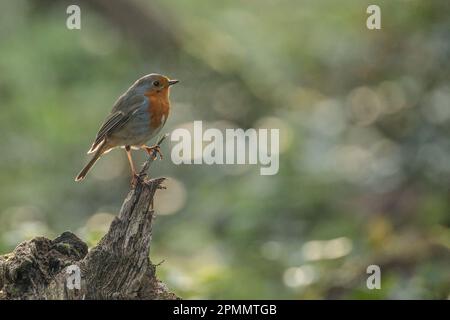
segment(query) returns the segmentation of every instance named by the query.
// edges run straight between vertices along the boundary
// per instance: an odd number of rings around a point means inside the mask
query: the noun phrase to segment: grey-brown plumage
[[[101,126],[88,153],[94,153],[92,158],[75,179],[77,181],[82,180],[98,159],[105,153],[116,147],[125,147],[130,164],[133,176],[135,175],[135,171],[131,156],[131,147],[144,149],[148,152],[153,148],[145,145],[146,142],[156,136],[165,124],[170,110],[169,93],[169,87],[179,81],[175,80],[170,80],[166,77],[158,74],[149,74],[136,81],[116,102],[110,113]]]

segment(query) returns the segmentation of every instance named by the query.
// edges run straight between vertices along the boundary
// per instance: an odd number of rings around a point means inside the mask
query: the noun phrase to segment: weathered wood
[[[131,189],[123,204],[119,214],[112,222],[109,230],[97,245],[89,251],[86,244],[71,232],[65,232],[54,240],[38,237],[20,244],[12,253],[0,256],[0,299],[177,299],[177,296],[170,292],[164,284],[156,278],[155,272],[156,266],[151,263],[149,257],[152,229],[152,222],[155,214],[151,207],[155,193],[160,188],[164,178],[146,180],[145,171],[156,156],[156,150],[146,163],[140,175],[141,177],[135,187]],[[67,284],[69,266],[76,266],[80,269],[81,281],[80,289],[74,288],[70,289]],[[158,143],[164,141],[164,136]]]

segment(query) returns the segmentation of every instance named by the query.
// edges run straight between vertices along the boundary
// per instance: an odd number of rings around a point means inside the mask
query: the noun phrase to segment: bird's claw
[[[145,149],[149,155],[150,156],[152,157],[152,160],[156,160],[158,155],[159,155],[161,161],[163,159],[163,155],[161,151],[161,149],[159,145],[154,145],[156,146],[149,147],[145,147]],[[156,155],[154,155],[154,151],[156,151]]]

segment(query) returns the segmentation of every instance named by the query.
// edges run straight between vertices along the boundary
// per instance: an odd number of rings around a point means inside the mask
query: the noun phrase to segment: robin
[[[169,91],[171,86],[179,82],[178,80],[171,80],[165,76],[158,74],[149,74],[139,79],[122,95],[118,99],[115,103],[110,114],[105,120],[100,128],[92,145],[87,154],[94,153],[93,157],[85,167],[84,167],[74,180],[79,181],[84,179],[87,173],[102,155],[117,147],[124,147],[130,164],[132,175],[132,185],[136,182],[137,177],[131,154],[131,149],[143,149],[149,154],[153,154],[154,150],[163,158],[158,146],[147,146],[146,142],[156,136],[160,131],[167,120],[170,110]]]

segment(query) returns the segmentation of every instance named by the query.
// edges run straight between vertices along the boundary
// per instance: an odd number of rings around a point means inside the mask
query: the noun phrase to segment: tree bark
[[[136,186],[131,189],[123,204],[119,214],[113,221],[108,232],[95,247],[88,251],[87,245],[74,234],[66,231],[54,240],[38,237],[19,244],[13,252],[0,257],[0,299],[179,299],[176,295],[170,292],[164,284],[156,278],[156,266],[151,263],[149,257],[152,229],[152,223],[155,213],[152,208],[153,199],[165,178],[145,179],[145,173],[156,155],[156,150],[145,164]],[[72,272],[75,268],[80,272],[80,286],[71,286],[69,282],[73,279]],[[163,137],[158,143],[162,143]]]

